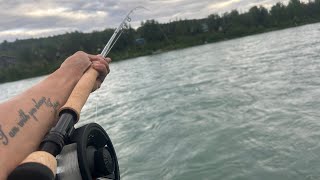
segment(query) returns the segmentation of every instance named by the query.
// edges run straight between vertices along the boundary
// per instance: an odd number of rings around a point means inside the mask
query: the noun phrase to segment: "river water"
[[[271,180],[305,180],[320,179],[320,23],[301,27],[288,29],[175,51],[118,62],[111,64],[111,71],[101,89],[92,94],[82,112],[80,125],[91,122],[97,122],[105,128],[114,143],[119,159],[122,180],[147,179],[188,180],[194,179],[209,180]],[[44,76],[10,83],[0,84],[0,101],[4,101],[40,81]]]

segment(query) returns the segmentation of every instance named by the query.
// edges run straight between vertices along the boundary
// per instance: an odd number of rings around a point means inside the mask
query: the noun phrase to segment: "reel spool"
[[[61,152],[57,157],[58,166],[57,171],[56,180],[80,180],[109,179],[120,180],[120,174],[118,162],[115,150],[111,141],[108,135],[104,129],[99,125],[95,123],[91,123],[76,129],[75,130],[70,137],[70,143],[64,146]]]

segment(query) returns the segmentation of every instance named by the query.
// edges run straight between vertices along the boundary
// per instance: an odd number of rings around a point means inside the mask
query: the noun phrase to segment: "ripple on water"
[[[320,178],[320,131],[319,110],[320,89],[320,65],[319,56],[320,44],[319,23],[306,26],[268,33],[165,53],[154,56],[147,56],[110,64],[112,71],[101,88],[90,97],[82,112],[80,125],[89,122],[98,122],[106,129],[114,144],[119,158],[122,179],[157,179],[180,180],[194,179],[209,180],[261,180],[265,179],[284,180],[308,180]],[[0,102],[22,91],[24,87],[29,87],[40,80],[36,78],[0,85]]]

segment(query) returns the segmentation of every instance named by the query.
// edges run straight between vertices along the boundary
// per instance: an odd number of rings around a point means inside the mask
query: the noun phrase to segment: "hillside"
[[[182,20],[161,24],[154,20],[150,20],[141,23],[141,27],[134,29],[130,27],[126,29],[114,47],[109,55],[114,61],[117,61],[129,58],[182,48],[229,39],[286,28],[312,23],[320,22],[320,0],[311,1],[308,3],[302,3],[298,0],[291,0],[288,5],[277,3],[269,10],[261,6],[260,7],[254,6],[247,12],[241,14],[236,10],[221,15],[213,14],[204,19]],[[32,77],[47,74],[57,69],[64,59],[68,56],[79,50],[98,55],[104,46],[113,33],[114,29],[107,29],[100,32],[85,33],[79,32],[74,32],[56,36],[44,38],[20,40],[13,42],[4,41],[0,46],[0,83]]]

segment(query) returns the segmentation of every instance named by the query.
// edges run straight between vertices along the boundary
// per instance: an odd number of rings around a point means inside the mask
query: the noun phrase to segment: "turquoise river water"
[[[111,63],[111,71],[102,87],[96,92],[92,94],[82,112],[80,125],[90,122],[96,122],[103,126],[113,141],[118,155],[122,180],[158,179],[175,180],[189,180],[193,179],[210,180],[303,180],[320,179],[320,23],[301,27],[288,29],[175,51],[118,62]],[[0,84],[0,103],[40,81],[44,76],[15,82]]]

